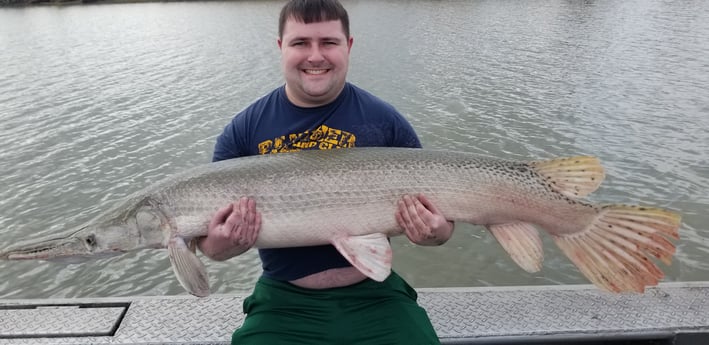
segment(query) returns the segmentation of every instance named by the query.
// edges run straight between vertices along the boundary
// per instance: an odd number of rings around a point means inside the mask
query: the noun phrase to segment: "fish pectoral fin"
[[[197,244],[198,240],[197,238],[192,238],[187,244],[189,251],[196,255]]]
[[[375,233],[366,235],[356,236],[344,235],[333,239],[332,243],[336,248],[351,264],[368,277],[376,281],[380,282],[386,279],[389,275],[391,271],[392,257],[392,251],[387,236],[381,233]]]
[[[590,156],[577,156],[573,157],[531,162],[529,164],[537,173],[541,175],[552,189],[570,198],[579,198],[584,197],[593,192],[599,187],[605,177],[605,173],[598,158]]]
[[[487,228],[516,263],[523,269],[528,272],[532,273],[540,271],[542,267],[543,255],[542,241],[537,230],[532,224],[520,222],[515,223],[508,223],[504,224],[488,225]]]
[[[673,212],[657,208],[620,205],[605,205],[590,224],[578,232],[567,235],[557,235],[553,237],[556,243],[586,277],[599,287],[612,292],[622,292],[626,291],[643,292],[646,286],[655,286],[665,275],[650,258],[654,257],[669,265],[676,248],[668,239],[679,239],[678,229],[681,223],[681,216]]]
[[[191,294],[200,297],[208,296],[210,292],[208,275],[204,265],[181,237],[173,237],[168,244],[168,251],[173,271],[181,285]]]

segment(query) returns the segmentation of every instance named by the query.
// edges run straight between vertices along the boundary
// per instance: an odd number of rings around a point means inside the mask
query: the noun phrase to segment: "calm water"
[[[544,158],[582,154],[599,155],[607,169],[608,177],[591,201],[645,203],[682,211],[684,221],[675,262],[665,269],[668,281],[709,280],[709,20],[709,1],[537,1],[347,1],[355,37],[349,79],[392,103],[411,120],[426,147],[462,150],[508,158]],[[56,233],[86,220],[115,201],[169,174],[209,161],[214,139],[235,112],[282,83],[276,39],[277,15],[282,2],[232,2],[134,4],[0,9],[0,248],[25,238]],[[402,238],[394,238],[395,268],[416,287],[553,284],[587,283],[547,237],[545,269],[536,274],[523,273],[481,227],[459,225],[452,241],[439,248],[417,248]],[[0,298],[32,298],[184,294],[171,271],[165,251],[148,250],[77,265],[41,262],[0,262]],[[215,293],[247,293],[261,271],[254,251],[225,263],[207,262]]]

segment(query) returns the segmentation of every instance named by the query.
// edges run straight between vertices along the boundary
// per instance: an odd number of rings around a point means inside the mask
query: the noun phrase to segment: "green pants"
[[[233,333],[232,344],[246,345],[315,344],[407,344],[441,344],[425,311],[416,303],[417,293],[401,277],[393,272],[386,280],[380,283],[368,279],[352,286],[319,290],[304,289],[288,283],[261,277],[255,287],[252,295],[245,299],[243,306],[246,317],[242,326]]]

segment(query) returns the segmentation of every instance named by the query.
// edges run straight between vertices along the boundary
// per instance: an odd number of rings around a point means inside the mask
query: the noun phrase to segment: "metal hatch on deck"
[[[52,338],[75,337],[113,337],[131,303],[125,303],[87,303],[65,304],[34,304],[0,305],[0,339]]]

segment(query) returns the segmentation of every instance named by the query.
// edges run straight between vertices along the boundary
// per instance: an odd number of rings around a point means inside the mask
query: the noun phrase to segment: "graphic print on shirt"
[[[266,154],[299,151],[305,149],[317,148],[322,150],[336,148],[350,148],[355,146],[356,136],[352,133],[338,129],[332,128],[321,124],[318,128],[312,131],[309,130],[299,133],[290,134],[263,141],[258,144],[258,148],[259,154]]]

